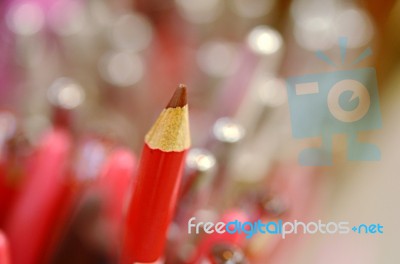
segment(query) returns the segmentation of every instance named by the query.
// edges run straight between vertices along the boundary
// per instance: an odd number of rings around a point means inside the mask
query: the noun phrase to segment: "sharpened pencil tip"
[[[182,84],[180,84],[173,95],[166,108],[170,108],[183,107],[187,104],[187,96],[186,85]]]

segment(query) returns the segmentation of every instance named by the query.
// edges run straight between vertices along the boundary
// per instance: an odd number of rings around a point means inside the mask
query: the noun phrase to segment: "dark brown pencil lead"
[[[184,84],[180,84],[173,95],[166,108],[170,108],[183,107],[187,104],[187,94],[186,87]]]

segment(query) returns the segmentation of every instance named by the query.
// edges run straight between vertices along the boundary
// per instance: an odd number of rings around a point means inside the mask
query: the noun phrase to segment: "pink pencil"
[[[9,247],[7,239],[5,235],[5,234],[0,231],[0,263],[3,264],[11,264],[9,252]]]
[[[121,234],[121,228],[123,216],[123,209],[128,197],[127,196],[129,187],[134,175],[134,171],[136,166],[136,159],[132,152],[124,148],[118,148],[110,154],[99,178],[98,185],[104,199],[105,220],[107,221],[113,246],[117,246],[116,244]]]

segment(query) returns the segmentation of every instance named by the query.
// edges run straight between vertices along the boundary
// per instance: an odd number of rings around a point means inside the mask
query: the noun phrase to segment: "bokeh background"
[[[32,263],[117,263],[119,248],[118,241],[123,210],[110,213],[105,209],[109,198],[99,182],[114,154],[122,149],[127,156],[129,177],[134,178],[134,168],[139,158],[144,136],[179,84],[184,83],[188,88],[192,147],[187,158],[178,207],[168,235],[166,253],[158,263],[247,263],[293,264],[334,264],[341,263],[364,264],[392,264],[400,261],[398,246],[400,215],[398,204],[400,197],[399,159],[400,67],[400,1],[304,0],[165,0],[109,1],[101,0],[5,0],[0,2],[0,151],[1,155],[0,228],[5,230],[5,235],[27,181],[35,181],[32,172],[39,162],[53,162],[52,158],[37,159],[38,152],[53,148],[52,143],[44,144],[43,140],[53,128],[61,129],[71,137],[71,148],[66,155],[67,163],[62,172],[50,171],[44,182],[52,181],[52,175],[65,174],[72,194],[60,199],[73,200],[59,220],[45,224],[49,232],[59,234],[42,246],[43,256]],[[296,159],[303,147],[320,145],[320,138],[296,139],[292,137],[285,79],[289,77],[356,68],[350,63],[368,47],[374,52],[355,67],[375,67],[377,74],[383,128],[375,131],[361,131],[359,139],[379,145],[382,160],[370,162],[346,160],[346,134],[333,137],[334,165],[324,167],[302,167]],[[384,224],[384,235],[297,235],[284,240],[271,236],[257,236],[249,240],[222,241],[241,259],[236,262],[216,262],[213,249],[215,241],[202,234],[195,236],[187,235],[187,220],[193,216],[208,221],[223,219],[301,220],[346,221],[357,224]],[[334,67],[318,59],[314,53],[321,50],[335,62],[340,62],[339,37],[347,37],[347,54],[345,62]],[[124,205],[130,192],[123,185],[109,188],[121,193]],[[9,242],[12,263],[19,264],[18,255],[11,238]],[[26,225],[29,233],[29,214],[41,213],[34,208],[27,209]],[[37,184],[37,193],[48,192],[41,184]],[[60,214],[55,208],[51,214]]]

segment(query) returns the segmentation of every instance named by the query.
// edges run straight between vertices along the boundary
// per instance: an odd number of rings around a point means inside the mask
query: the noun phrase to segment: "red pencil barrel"
[[[0,264],[11,264],[9,252],[9,247],[7,239],[5,235],[0,231]]]
[[[42,263],[52,247],[52,239],[57,231],[57,226],[66,219],[61,219],[65,214],[69,202],[68,189],[65,172],[71,147],[70,137],[66,131],[55,129],[46,135],[40,145],[33,164],[29,180],[21,190],[21,194],[17,201],[11,213],[6,225],[5,231],[10,241],[10,248],[13,261],[16,264],[31,264]]]
[[[105,219],[109,227],[113,246],[117,246],[117,240],[119,243],[121,236],[121,226],[123,222],[123,211],[129,191],[129,185],[133,178],[136,164],[136,159],[132,152],[131,153],[128,149],[120,148],[113,151],[103,169],[103,171],[99,179],[98,186],[104,199]]]
[[[126,223],[124,235],[124,243],[122,255],[122,263],[125,264],[136,262],[147,262],[156,261],[162,254],[164,249],[167,231],[175,206],[180,183],[186,150],[181,152],[165,152],[155,149],[151,149],[146,143],[142,152],[142,159],[139,166],[137,178],[131,200],[128,209],[126,217]]]

